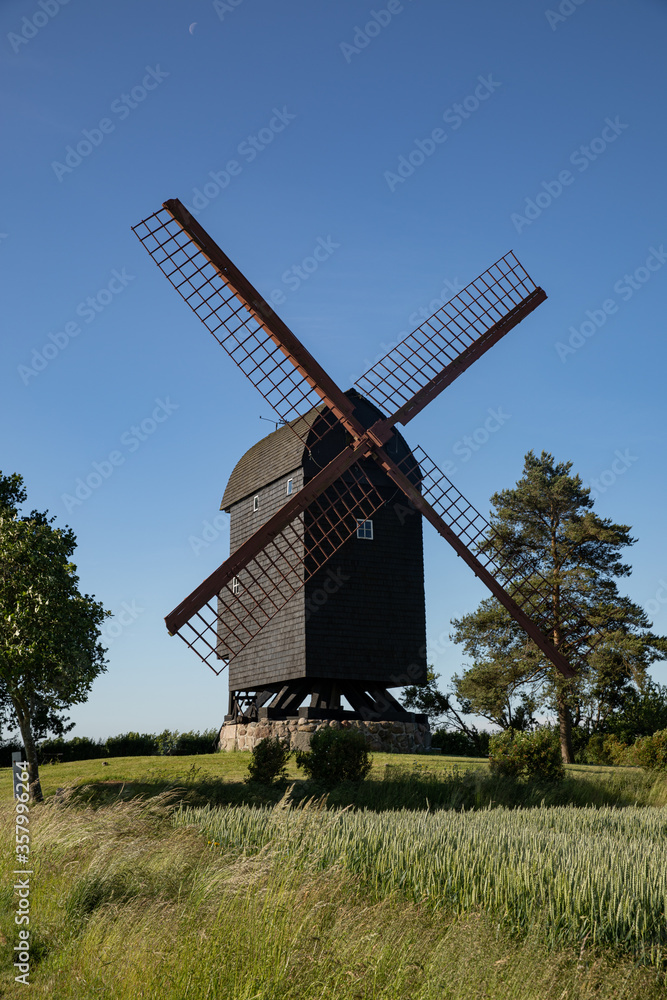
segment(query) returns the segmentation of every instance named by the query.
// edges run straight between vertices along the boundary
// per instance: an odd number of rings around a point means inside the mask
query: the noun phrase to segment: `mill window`
[[[240,587],[239,581],[237,577],[232,577],[232,583],[231,587],[233,595],[237,595],[239,593]]]
[[[259,509],[259,495],[255,495],[253,499],[253,512],[257,512]]]
[[[357,538],[371,540],[373,540],[373,524],[372,520],[365,520],[357,519]]]
[[[291,495],[293,491],[293,479],[287,479],[286,490],[287,495]]]

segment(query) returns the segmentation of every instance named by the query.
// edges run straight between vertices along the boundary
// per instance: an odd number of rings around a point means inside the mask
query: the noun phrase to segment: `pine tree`
[[[552,455],[543,451],[539,458],[531,451],[526,455],[523,475],[514,488],[503,490],[491,496],[493,537],[485,543],[523,567],[524,579],[514,580],[519,589],[524,582],[537,587],[550,607],[548,637],[577,670],[576,677],[565,679],[531,642],[495,598],[486,599],[475,612],[452,621],[455,639],[473,659],[473,665],[454,680],[454,688],[465,709],[482,715],[505,728],[529,726],[537,710],[546,708],[557,714],[563,761],[573,762],[573,725],[595,728],[646,680],[649,665],[667,654],[667,639],[654,635],[643,609],[619,593],[615,579],[629,576],[632,568],[621,560],[621,551],[634,543],[629,527],[595,515],[592,500],[578,475],[571,475],[572,463],[556,463]],[[574,653],[576,635],[571,633],[564,607],[569,604],[602,632],[603,638],[583,663]]]

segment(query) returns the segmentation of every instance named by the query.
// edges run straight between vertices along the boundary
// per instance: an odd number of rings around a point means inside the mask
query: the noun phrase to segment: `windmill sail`
[[[349,419],[352,409],[346,397],[240,271],[214,242],[178,200],[166,201],[162,209],[137,225],[133,230],[156,263],[184,300],[281,419],[305,439],[309,432],[295,420],[324,400],[335,416],[344,423]]]
[[[253,639],[284,606],[329,560],[340,547],[357,532],[358,520],[368,520],[385,502],[370,481],[362,466],[355,462],[346,469],[345,476],[324,487],[316,486],[295,499],[297,511],[279,531],[275,529],[290,516],[288,505],[261,528],[165,619],[171,634],[177,634],[217,674]],[[316,491],[314,498],[306,503],[306,498]]]
[[[438,310],[367,372],[355,383],[361,393],[386,412],[395,414],[390,421],[405,424],[478,358],[498,341],[546,298],[544,291],[536,285],[511,251],[495,263]]]
[[[572,664],[589,653],[603,637],[569,602],[561,599],[556,621],[546,579],[541,575],[534,559],[528,558],[518,561],[503,554],[502,545],[492,525],[461,493],[421,447],[416,447],[409,458],[402,460],[396,468],[412,479],[416,467],[420,469],[419,505],[422,511],[448,541],[459,540],[454,546],[483,580],[510,613],[517,619],[517,610],[521,612],[520,624],[560,671],[568,676],[573,674]],[[555,629],[562,631],[564,641],[558,650],[551,640]],[[429,507],[435,516],[429,517]]]

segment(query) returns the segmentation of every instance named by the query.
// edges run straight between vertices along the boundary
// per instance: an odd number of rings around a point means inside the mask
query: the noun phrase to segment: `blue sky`
[[[551,451],[596,488],[598,513],[631,525],[638,542],[627,554],[635,570],[622,588],[649,611],[657,632],[667,632],[667,556],[664,393],[667,210],[664,74],[667,10],[664,0],[565,0],[550,7],[534,0],[339,2],[240,0],[69,1],[7,0],[0,7],[3,143],[0,230],[3,296],[2,471],[23,473],[31,507],[47,508],[75,530],[81,587],[112,610],[108,672],[95,681],[89,701],[73,710],[74,734],[101,737],[124,731],[217,727],[226,711],[227,687],[164,629],[163,617],[228,555],[227,520],[217,511],[227,478],[240,455],[270,429],[263,401],[169,286],[129,228],[174,196],[197,210],[200,222],[266,297],[278,289],[285,297],[277,311],[344,389],[428,313],[511,248],[550,298],[410,424],[405,437],[456,470],[451,477],[469,499],[486,512],[490,494],[517,481],[528,449]],[[461,652],[447,642],[450,618],[473,609],[485,593],[454,553],[427,528],[426,569],[429,659],[445,681],[462,666]],[[331,251],[303,281],[297,270],[322,239]],[[493,434],[483,431],[490,409],[503,414]],[[88,497],[75,487],[96,472]],[[667,683],[667,665],[659,664],[652,676]]]

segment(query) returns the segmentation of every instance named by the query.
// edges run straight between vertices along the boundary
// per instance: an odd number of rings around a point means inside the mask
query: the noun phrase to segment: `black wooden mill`
[[[592,627],[570,609],[558,608],[558,621],[567,623],[567,644],[558,641],[558,626],[551,604],[538,594],[536,566],[506,560],[488,522],[462,495],[421,448],[410,449],[398,431],[492,346],[547,298],[510,251],[431,316],[356,382],[356,388],[343,393],[263,298],[177,199],[132,229],[175,288],[285,424],[243,456],[228,483],[222,506],[230,510],[232,555],[165,618],[169,633],[179,635],[217,675],[229,664],[229,722],[302,716],[321,719],[414,720],[388,689],[426,681],[421,514],[436,528],[525,631],[527,636],[564,676],[574,676],[577,660],[590,647]],[[341,708],[341,696],[353,710]]]

